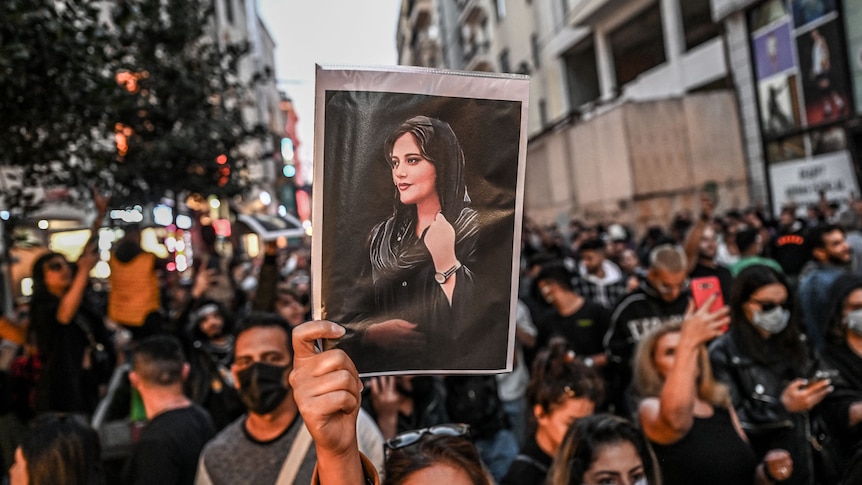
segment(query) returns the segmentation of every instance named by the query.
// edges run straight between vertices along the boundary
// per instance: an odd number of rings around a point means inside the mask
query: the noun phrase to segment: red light
[[[176,263],[172,261],[172,262],[167,263],[166,267],[168,271],[175,271],[176,269]]]
[[[221,165],[226,164],[228,159],[227,156],[224,154],[220,154],[216,159],[217,163]]]
[[[217,219],[212,221],[212,225],[214,229],[216,234],[223,237],[231,237],[231,227],[229,219]]]

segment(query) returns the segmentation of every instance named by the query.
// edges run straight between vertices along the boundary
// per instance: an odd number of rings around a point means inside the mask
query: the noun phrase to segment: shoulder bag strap
[[[312,438],[303,421],[300,427],[278,476],[275,485],[292,485],[296,477],[309,448],[312,442]]]

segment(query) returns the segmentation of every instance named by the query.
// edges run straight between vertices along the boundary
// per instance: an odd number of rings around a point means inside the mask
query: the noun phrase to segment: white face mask
[[[862,309],[849,312],[844,318],[844,323],[847,327],[850,330],[858,336],[862,336]]]
[[[780,306],[778,306],[768,312],[760,311],[755,312],[753,316],[752,322],[755,326],[764,330],[773,335],[779,333],[785,329],[789,321],[790,316],[790,312],[786,309]]]

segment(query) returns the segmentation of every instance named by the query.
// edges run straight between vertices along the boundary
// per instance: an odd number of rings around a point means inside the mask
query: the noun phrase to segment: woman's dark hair
[[[567,430],[548,475],[548,484],[557,485],[582,484],[585,473],[596,459],[599,452],[604,447],[622,443],[629,443],[633,445],[643,464],[643,470],[649,485],[660,485],[660,478],[654,454],[642,432],[630,422],[620,417],[607,414],[597,414],[578,419]]]
[[[55,252],[47,252],[36,259],[36,260],[33,264],[32,270],[33,290],[33,294],[36,295],[44,294],[48,292],[45,281],[45,269],[46,263],[55,258],[60,257],[66,259],[62,254]]]
[[[99,439],[97,433],[80,418],[74,415],[47,414],[36,418],[20,443],[22,453],[26,461],[30,485],[100,485],[106,483],[101,463]]]
[[[394,144],[403,134],[409,134],[414,138],[422,156],[434,165],[436,173],[436,189],[441,205],[441,211],[448,221],[453,222],[458,219],[462,209],[470,203],[464,176],[465,158],[458,139],[447,122],[425,116],[414,116],[401,124],[384,142],[384,157],[391,167],[391,157]],[[404,217],[413,216],[415,212],[415,207],[401,205],[399,195],[395,193],[395,219],[400,222]]]
[[[796,316],[799,312],[794,306],[794,296],[786,279],[783,275],[772,268],[761,264],[755,264],[746,268],[739,273],[734,281],[731,291],[730,313],[732,322],[730,332],[736,342],[747,348],[747,353],[762,363],[770,359],[779,358],[784,361],[800,363],[804,360],[806,352],[800,337],[799,324]],[[780,349],[784,352],[783,356],[775,356],[773,350],[766,349],[766,343],[745,314],[744,304],[749,301],[753,294],[765,286],[776,283],[782,285],[787,291],[787,302],[788,308],[791,312],[791,319],[786,328],[773,337]],[[797,360],[788,361],[786,357],[792,357]]]
[[[466,437],[460,436],[427,435],[414,444],[390,451],[387,456],[385,464],[386,475],[384,485],[399,485],[405,482],[409,476],[416,472],[436,464],[445,464],[466,473],[474,485],[491,485],[487,472],[483,467],[479,453],[475,446]]]
[[[547,346],[538,353],[533,363],[531,378],[526,391],[526,396],[531,409],[536,405],[540,405],[546,414],[550,412],[567,398],[586,398],[598,406],[602,403],[604,395],[603,381],[593,368],[588,367],[576,358],[567,341],[561,337],[554,337],[549,342]]]

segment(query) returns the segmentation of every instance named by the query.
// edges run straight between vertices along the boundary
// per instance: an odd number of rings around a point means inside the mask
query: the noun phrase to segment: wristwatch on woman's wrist
[[[453,274],[462,266],[460,262],[456,261],[454,265],[450,268],[444,272],[436,272],[434,276],[436,282],[441,285],[445,283],[449,278]]]

